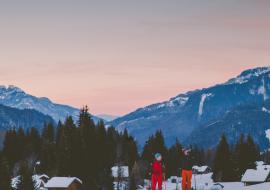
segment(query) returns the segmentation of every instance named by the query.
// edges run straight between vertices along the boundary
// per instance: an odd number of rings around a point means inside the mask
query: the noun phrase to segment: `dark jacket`
[[[194,163],[194,158],[190,155],[185,155],[183,161],[183,168],[181,169],[186,170],[192,170],[192,168],[194,164],[193,161]]]

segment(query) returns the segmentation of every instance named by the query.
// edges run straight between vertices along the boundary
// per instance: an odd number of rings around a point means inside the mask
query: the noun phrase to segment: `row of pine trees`
[[[105,189],[112,190],[114,178],[112,176],[111,168],[116,165],[122,166],[127,165],[131,169],[133,168],[135,161],[139,159],[139,156],[136,142],[133,137],[129,136],[127,130],[122,133],[117,131],[111,126],[106,129],[102,120],[96,126],[88,112],[88,108],[84,107],[81,111],[77,124],[75,124],[71,116],[66,118],[64,125],[59,121],[56,130],[51,122],[47,125],[45,121],[41,134],[34,126],[25,132],[21,127],[17,129],[14,127],[7,130],[3,144],[3,149],[0,154],[1,163],[0,176],[0,190],[10,186],[10,179],[17,176],[23,176],[23,180],[17,185],[17,190],[30,190],[34,189],[34,182],[30,182],[32,174],[46,174],[51,177],[56,176],[61,176],[66,177],[71,176],[75,176],[83,181],[82,189]],[[25,183],[29,185],[21,187]],[[37,161],[41,162],[37,166]],[[4,178],[1,176],[7,176]]]
[[[130,175],[130,190],[137,189],[137,185],[143,185],[145,178],[149,178],[149,166],[154,160],[154,155],[161,152],[166,169],[166,177],[175,176],[181,176],[181,172],[184,156],[182,151],[183,147],[177,139],[173,145],[168,149],[165,144],[163,135],[161,130],[156,131],[155,135],[151,135],[145,144],[141,155],[139,155],[136,142],[133,137],[129,135],[126,129],[122,132],[117,132],[113,126],[106,128],[102,120],[96,124],[93,121],[86,106],[81,110],[78,122],[74,123],[72,117],[67,117],[63,125],[60,120],[55,130],[54,124],[44,122],[44,126],[41,133],[34,127],[28,128],[26,132],[20,127],[17,129],[14,127],[6,131],[3,149],[0,153],[0,189],[12,189],[10,186],[10,181],[12,177],[20,176],[20,182],[17,186],[18,190],[34,190],[34,183],[31,177],[34,174],[46,174],[51,177],[58,176],[75,176],[82,180],[83,184],[79,189],[103,189],[112,190],[114,186],[111,168],[114,166],[128,166]],[[190,146],[192,156],[196,165],[207,165],[213,169],[213,175],[212,177],[214,181],[239,181],[246,169],[255,169],[255,161],[261,160],[259,145],[255,146],[250,134],[245,138],[243,133],[237,142],[235,146],[229,146],[225,136],[223,135],[217,149],[199,149],[197,145]],[[117,189],[119,189],[121,184],[117,183]],[[37,161],[41,162],[37,166]]]

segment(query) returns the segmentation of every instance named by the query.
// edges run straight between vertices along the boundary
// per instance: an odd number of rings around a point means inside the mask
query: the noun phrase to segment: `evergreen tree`
[[[176,138],[175,144],[171,146],[171,147],[168,152],[168,164],[166,166],[166,175],[169,176],[180,176],[180,168],[182,168],[183,161],[182,146]]]
[[[76,159],[77,153],[77,147],[75,142],[76,138],[76,131],[77,129],[71,116],[69,116],[68,118],[67,116],[65,123],[63,127],[63,131],[60,139],[59,148],[60,146],[57,156],[57,171],[59,176],[76,176],[76,174],[77,168],[75,164],[80,161]]]
[[[201,149],[199,153],[198,161],[198,165],[201,166],[205,165],[205,155],[203,147],[201,147]]]
[[[56,150],[58,150],[59,146],[60,138],[62,133],[63,127],[62,122],[59,120],[57,127],[56,138]]]
[[[97,164],[98,170],[98,185],[100,189],[107,189],[107,187],[109,187],[113,186],[111,179],[110,181],[111,175],[111,169],[113,166],[114,165],[110,165],[110,161],[108,145],[109,144],[107,135],[105,127],[103,120],[102,120],[98,123],[97,128],[97,143],[96,141],[97,147],[97,158],[99,158],[96,164]]]
[[[29,171],[28,164],[27,162],[22,162],[19,172],[19,176],[18,180],[19,182],[17,184],[17,190],[36,190],[35,183],[35,182],[32,177],[33,174],[32,173],[30,169]]]
[[[240,139],[237,141],[235,146],[234,153],[233,161],[234,167],[234,177],[236,181],[240,181],[242,177],[242,174],[246,171],[245,166],[244,159],[245,161],[245,151],[246,147],[244,139],[245,138],[243,133],[241,133]]]
[[[82,108],[79,116],[78,125],[77,137],[78,141],[77,147],[77,161],[78,163],[76,172],[77,176],[85,183],[83,185],[85,189],[93,189],[97,188],[97,184],[96,183],[98,180],[98,167],[97,148],[97,142],[96,138],[97,138],[96,130],[94,122],[88,112],[88,108],[87,106],[83,108]],[[63,129],[63,134],[64,132],[64,127]]]
[[[15,163],[13,160],[13,153],[12,149],[13,144],[12,139],[12,133],[11,128],[6,131],[5,136],[3,143],[3,150],[2,155],[7,159],[8,165],[11,169]]]
[[[19,158],[22,159],[24,155],[22,154],[24,154],[24,150],[26,145],[26,138],[23,128],[20,126],[19,125],[17,136],[18,134],[18,140],[19,142],[18,147],[19,145],[18,151],[17,153]]]
[[[38,132],[37,128],[33,127],[31,127],[30,134],[30,142],[29,142],[33,148],[33,151],[35,151],[29,154],[35,153],[33,154],[37,155],[38,160],[40,157],[42,143],[42,139],[39,134],[39,130]]]
[[[230,147],[230,153],[232,159],[234,156],[234,147],[233,142]]]
[[[116,140],[118,132],[117,132],[113,126],[109,126],[111,127],[108,127],[107,132],[108,143],[108,147],[109,153],[108,152],[109,161],[111,166],[114,166],[116,162]]]
[[[47,138],[48,132],[48,128],[47,123],[45,120],[44,122],[41,135],[43,144],[44,142]]]
[[[147,165],[149,165],[153,161],[155,153],[154,150],[154,135],[150,135],[152,136],[149,136],[149,140],[147,141],[146,142],[143,148],[142,154],[141,155],[141,159],[147,161]]]
[[[215,182],[217,181],[228,182],[233,180],[231,176],[233,171],[232,166],[232,161],[230,155],[229,146],[226,139],[225,135],[223,134],[216,151],[216,154],[214,160],[213,173],[212,178]]]
[[[258,161],[261,160],[260,155],[260,149],[259,144],[257,144],[256,149],[256,158]]]
[[[133,167],[136,161],[138,161],[139,157],[138,151],[137,144],[133,137],[128,135],[128,137],[124,140],[122,141],[127,145],[123,145],[127,148],[126,150],[127,164],[129,168],[129,172],[131,172],[131,170]]]
[[[158,129],[155,135],[154,143],[153,152],[154,150],[154,154],[159,153],[162,155],[163,159],[162,158],[163,164],[164,162],[166,166],[167,165],[168,153],[167,147],[166,147],[163,135],[161,129],[159,132]],[[153,158],[154,160],[154,157]]]
[[[193,148],[191,148],[192,152],[191,152],[194,158],[194,163],[195,163],[201,166],[199,163],[199,160],[201,156],[200,157],[200,152],[198,147],[196,142]]]
[[[246,148],[244,157],[245,157],[244,161],[245,165],[245,169],[254,169],[256,168],[256,164],[255,163],[257,160],[257,152],[255,144],[250,134],[250,133],[249,131],[245,144]]]
[[[47,135],[46,139],[47,139],[52,143],[54,143],[55,139],[54,127],[52,122],[53,121],[49,122],[47,129]]]
[[[50,176],[54,176],[55,175],[56,159],[55,148],[55,144],[49,140],[52,140],[48,138],[49,139],[46,139],[43,145],[41,150],[40,165],[40,172],[43,173],[44,173]]]
[[[3,190],[13,190],[13,188],[11,186],[11,175],[9,171],[9,167],[7,162],[5,158],[6,157],[0,157],[0,189]]]

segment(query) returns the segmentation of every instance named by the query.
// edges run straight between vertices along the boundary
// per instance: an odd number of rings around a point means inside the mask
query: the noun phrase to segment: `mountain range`
[[[76,108],[74,108],[70,106],[52,103],[49,99],[44,97],[38,98],[34,96],[27,94],[19,88],[12,85],[9,85],[8,89],[4,86],[0,86],[0,104],[2,104],[11,107],[21,109],[34,109],[46,115],[47,115],[51,116],[57,123],[60,119],[63,123],[64,122],[66,117],[68,116],[72,116],[75,122],[77,120],[80,112],[80,110]],[[100,119],[100,118],[93,116],[92,117],[95,123],[97,123]]]
[[[129,134],[133,136],[138,143],[139,150],[142,150],[143,145],[150,135],[154,134],[157,130],[161,129],[167,146],[174,144],[176,137],[183,145],[196,144],[205,148],[212,147],[216,147],[223,132],[227,135],[229,143],[234,143],[238,139],[241,132],[247,133],[251,130],[255,142],[259,143],[261,147],[266,148],[269,146],[269,141],[266,137],[265,131],[270,128],[268,119],[270,112],[270,104],[268,101],[270,98],[270,67],[261,67],[244,71],[238,76],[229,80],[222,84],[218,84],[209,88],[199,89],[182,94],[172,98],[170,100],[140,108],[122,117],[104,115],[100,115],[100,118],[92,116],[96,124],[101,118],[105,119],[106,126],[113,125],[117,130],[122,131],[127,128]],[[4,86],[0,86],[0,104],[14,108],[31,110],[34,109],[53,118],[55,122],[61,121],[64,122],[66,116],[70,115],[77,121],[80,110],[66,105],[54,104],[47,98],[38,98],[26,93],[17,87],[11,85],[7,88]],[[12,126],[12,122],[8,124],[5,121],[0,130]]]
[[[236,77],[231,79],[224,83],[209,88],[187,92],[186,94],[181,94],[165,102],[153,104],[143,108],[140,108],[129,114],[106,123],[108,125],[112,125],[122,132],[126,127],[131,135],[135,137],[141,150],[147,138],[158,130],[161,129],[163,133],[166,145],[169,146],[175,142],[176,136],[181,143],[185,141],[189,136],[197,127],[223,115],[229,110],[238,105],[251,103],[254,102],[263,102],[269,99],[270,95],[270,67],[262,67],[254,69],[246,70]]]

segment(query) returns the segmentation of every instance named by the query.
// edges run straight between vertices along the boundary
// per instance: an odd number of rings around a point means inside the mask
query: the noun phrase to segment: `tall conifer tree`
[[[8,164],[5,158],[6,157],[0,157],[0,189],[3,190],[13,190],[13,188],[11,186],[11,175],[9,169]]]
[[[19,182],[17,184],[17,190],[36,190],[35,184],[36,186],[36,184],[32,177],[33,175],[33,173],[29,170],[27,162],[22,162],[21,167],[20,165],[19,176],[18,180]]]
[[[245,168],[244,159],[245,161],[245,151],[246,147],[244,139],[245,139],[245,137],[243,133],[241,133],[240,139],[237,141],[235,146],[234,153],[233,162],[234,168],[234,172],[233,174],[236,181],[240,181],[243,173],[244,173],[246,169]]]
[[[225,135],[223,134],[220,142],[217,148],[216,153],[214,160],[214,164],[213,171],[212,179],[216,182],[217,181],[228,182],[233,180],[231,176],[232,176],[233,170],[232,166],[232,162],[229,149],[229,146],[226,139]]]
[[[57,156],[57,171],[59,176],[76,176],[76,174],[77,168],[75,164],[79,161],[77,160],[76,159],[77,151],[77,147],[75,142],[76,138],[76,131],[77,129],[71,116],[69,116],[68,118],[67,116],[65,123],[63,127],[63,130],[59,146],[60,146]]]
[[[77,168],[77,175],[81,180],[85,182],[83,185],[85,189],[93,189],[97,188],[96,186],[96,182],[94,181],[98,181],[98,164],[97,151],[96,130],[94,122],[91,117],[91,116],[88,112],[88,107],[86,106],[82,108],[79,116],[78,125],[77,137],[78,141],[77,159],[78,163]]]

